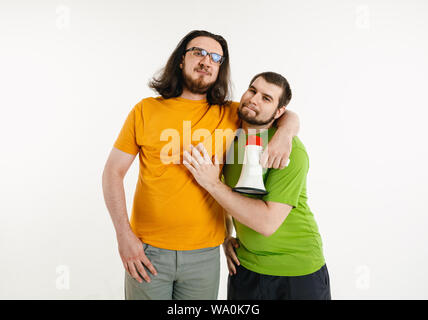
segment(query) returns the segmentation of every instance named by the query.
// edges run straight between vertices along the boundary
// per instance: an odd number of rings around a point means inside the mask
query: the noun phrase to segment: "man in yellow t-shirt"
[[[125,269],[125,299],[217,299],[220,268],[219,245],[223,243],[226,234],[223,211],[219,204],[202,188],[195,181],[182,163],[182,153],[191,146],[202,142],[210,155],[223,159],[240,123],[237,112],[238,103],[228,102],[229,91],[229,56],[227,42],[220,36],[204,31],[192,31],[182,39],[172,54],[161,74],[152,80],[150,87],[159,93],[159,97],[143,99],[131,110],[109,156],[103,172],[103,189],[105,201],[115,228],[120,255]],[[291,148],[292,139],[298,132],[298,117],[289,111],[278,122],[278,129],[262,158],[262,164],[266,167],[281,168],[285,167]],[[123,179],[138,153],[140,166],[130,222],[127,213]]]

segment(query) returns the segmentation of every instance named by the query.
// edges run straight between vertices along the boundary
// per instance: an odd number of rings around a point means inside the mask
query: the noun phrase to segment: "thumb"
[[[232,241],[234,247],[237,248],[239,247],[239,244],[237,240],[235,239],[233,239],[233,243]]]

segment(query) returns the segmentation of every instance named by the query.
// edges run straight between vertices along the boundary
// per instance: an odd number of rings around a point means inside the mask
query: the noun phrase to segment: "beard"
[[[242,107],[241,107],[239,108],[238,109],[238,115],[240,119],[248,123],[248,124],[262,126],[262,125],[266,125],[273,121],[275,117],[276,111],[276,109],[274,112],[269,118],[264,120],[260,119],[257,119],[258,112],[255,116],[251,116],[247,113],[242,112]]]
[[[211,88],[215,81],[210,83],[207,83],[204,81],[202,76],[195,80],[190,77],[187,73],[183,71],[183,75],[184,85],[186,89],[195,94],[206,94],[209,89]]]

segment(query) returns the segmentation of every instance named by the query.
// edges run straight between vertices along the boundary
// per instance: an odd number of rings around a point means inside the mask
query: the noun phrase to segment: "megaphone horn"
[[[242,166],[240,177],[237,184],[232,190],[240,193],[258,195],[265,195],[268,193],[265,188],[263,180],[263,169],[260,163],[260,156],[263,150],[263,145],[261,137],[252,135],[254,136],[248,136],[247,142],[245,148],[244,158],[244,162]]]

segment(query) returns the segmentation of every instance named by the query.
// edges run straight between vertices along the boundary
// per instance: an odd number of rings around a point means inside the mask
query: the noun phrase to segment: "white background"
[[[428,270],[427,243],[427,147],[428,1],[400,1],[250,1],[246,0],[186,1],[3,1],[0,5],[0,137],[2,150],[0,160],[0,299],[123,299],[123,269],[118,253],[114,230],[102,196],[101,177],[106,159],[129,111],[141,98],[157,95],[148,89],[147,82],[163,66],[180,39],[191,30],[202,29],[224,36],[229,43],[234,99],[239,100],[253,74],[268,70],[282,73],[290,82],[294,95],[289,107],[299,115],[301,122],[300,138],[307,147],[310,159],[308,182],[309,204],[317,220],[324,244],[324,252],[329,270],[333,299],[427,299]],[[138,172],[138,161],[135,161],[125,179],[128,209],[130,213]],[[223,255],[219,299],[226,299],[227,270]]]

